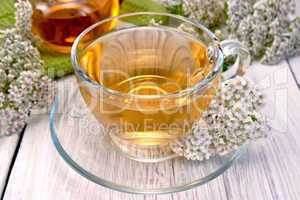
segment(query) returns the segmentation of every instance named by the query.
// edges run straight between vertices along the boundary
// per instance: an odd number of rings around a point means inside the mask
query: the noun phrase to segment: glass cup
[[[170,144],[183,136],[189,134],[193,125],[199,121],[218,91],[222,77],[222,69],[224,58],[235,57],[236,61],[223,75],[223,79],[233,77],[249,64],[249,52],[236,41],[219,41],[214,34],[202,25],[180,16],[170,14],[141,12],[122,15],[104,20],[93,25],[87,29],[75,40],[71,53],[72,64],[78,81],[81,94],[87,106],[97,119],[104,127],[106,132],[110,137],[115,147],[132,159],[145,162],[156,162],[175,157],[170,148]],[[98,31],[114,23],[114,28],[107,32]]]
[[[119,9],[119,0],[30,0],[33,8],[32,25],[32,33],[38,38],[40,48],[51,52],[70,53],[71,47],[75,39],[80,33],[93,24],[101,20],[118,15]],[[102,31],[104,32],[109,30],[112,26],[107,26]]]

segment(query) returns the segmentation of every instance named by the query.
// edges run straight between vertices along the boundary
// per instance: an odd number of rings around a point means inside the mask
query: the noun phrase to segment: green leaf
[[[51,78],[57,78],[62,77],[69,74],[73,73],[73,69],[71,66],[70,56],[67,54],[60,54],[46,53],[42,52],[41,55],[42,59],[44,60],[45,66],[44,73],[50,77]]]
[[[237,55],[230,55],[232,56],[225,57],[222,70],[224,72],[228,70],[236,61],[237,57]]]
[[[121,4],[120,14],[136,12],[159,12],[166,13],[167,11],[167,10],[164,5],[161,4],[152,0],[126,0]]]
[[[185,16],[185,13],[183,8],[183,4],[181,3],[179,4],[175,4],[167,7],[167,9],[170,13],[178,15]]]
[[[257,119],[255,115],[249,115],[251,119],[253,122],[257,121]]]
[[[130,13],[137,12],[151,12],[166,13],[168,12],[167,8],[163,5],[152,0],[126,0],[122,3],[121,7],[120,14]],[[140,17],[127,17],[126,22],[132,23],[138,25],[144,25],[148,24],[151,19],[153,19],[153,17],[149,17],[144,16]],[[168,18],[169,17],[154,17],[155,21],[159,22],[160,21],[163,23],[167,22]]]
[[[14,15],[15,9],[14,4],[15,0],[0,0],[0,29],[3,29],[8,27],[14,24],[15,22]]]

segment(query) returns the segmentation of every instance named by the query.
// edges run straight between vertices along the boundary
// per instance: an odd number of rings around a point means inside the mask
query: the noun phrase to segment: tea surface
[[[209,60],[207,54],[207,48],[201,42],[194,40],[189,36],[175,30],[156,27],[141,27],[124,30],[101,38],[89,45],[81,55],[80,63],[82,68],[91,79],[100,84],[108,90],[121,94],[121,96],[103,93],[100,91],[92,93],[85,87],[81,87],[81,92],[86,102],[98,120],[106,126],[116,127],[114,135],[121,143],[131,143],[139,145],[164,145],[186,133],[190,128],[192,123],[200,119],[202,113],[208,106],[218,87],[219,81],[219,76],[204,89],[195,93],[187,95],[180,95],[183,91],[188,90],[208,75],[212,69],[213,65]],[[162,97],[156,99],[152,97]]]

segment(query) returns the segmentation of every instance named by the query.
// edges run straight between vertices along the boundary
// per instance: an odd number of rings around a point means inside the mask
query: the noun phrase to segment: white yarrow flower
[[[203,122],[202,120],[194,125],[190,134],[178,140],[171,145],[172,150],[179,155],[192,160],[200,160],[209,159],[211,155],[217,154],[222,155],[238,148],[249,140],[261,138],[266,136],[267,126],[266,118],[259,111],[264,102],[264,98],[261,92],[252,86],[249,81],[241,77],[237,77],[223,83],[219,93],[212,101],[207,111],[203,112]]]
[[[200,122],[194,124],[190,133],[185,137],[177,140],[173,143],[171,145],[172,150],[177,154],[181,156],[183,156],[189,160],[203,160],[208,159],[211,155],[210,150],[210,146],[212,142],[212,138],[210,134],[209,135],[208,130],[205,123],[201,121],[198,121]]]
[[[15,13],[16,15],[16,22],[15,26],[21,33],[25,34],[26,37],[31,36],[32,21],[31,19],[33,12],[33,10],[30,2],[26,0],[18,0],[16,4],[15,5],[17,12]]]
[[[183,10],[184,8],[185,14],[185,15],[189,16],[191,19],[199,21],[203,23],[210,28],[215,28],[215,27],[220,25],[225,22],[225,11],[224,13],[225,5],[225,1],[223,0],[209,0],[211,1],[203,0],[182,0]]]
[[[231,33],[231,37],[236,38],[242,42],[250,51],[253,57],[260,58],[262,63],[269,64],[275,64],[288,57],[291,57],[300,54],[300,17],[292,18],[295,11],[295,0],[228,0],[228,16],[229,18],[227,22],[228,27]]]
[[[276,64],[289,57],[300,55],[300,17],[295,17],[295,0],[209,0],[180,0],[176,1],[168,0],[158,0],[163,2],[170,10],[176,14],[180,14],[190,18],[197,22],[202,23],[211,30],[215,32],[220,39],[231,38],[239,40],[244,46],[248,48],[254,58],[259,59],[262,64]],[[194,31],[194,35],[200,34]]]
[[[14,27],[0,31],[0,112],[0,135],[10,135],[16,133],[20,133],[28,118],[30,111],[35,107],[45,105],[50,94],[52,94],[53,85],[51,81],[47,76],[43,75],[43,63],[41,59],[39,51],[32,45],[31,37],[31,17],[32,11],[31,4],[27,1],[18,1],[16,4],[16,23]]]

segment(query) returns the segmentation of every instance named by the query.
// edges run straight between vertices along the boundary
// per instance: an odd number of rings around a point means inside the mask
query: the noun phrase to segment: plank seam
[[[21,132],[20,135],[17,145],[12,158],[10,164],[7,175],[4,185],[2,195],[1,193],[1,197],[0,199],[3,200],[5,195],[5,194],[9,181],[14,165],[18,154],[19,152],[20,147],[23,139],[24,133],[26,129],[27,125],[25,125],[25,126]]]
[[[300,89],[300,85],[296,77],[296,75],[289,61],[289,59],[286,59],[286,61],[288,65],[288,67],[291,73],[294,80],[295,81],[298,88],[299,89]]]

